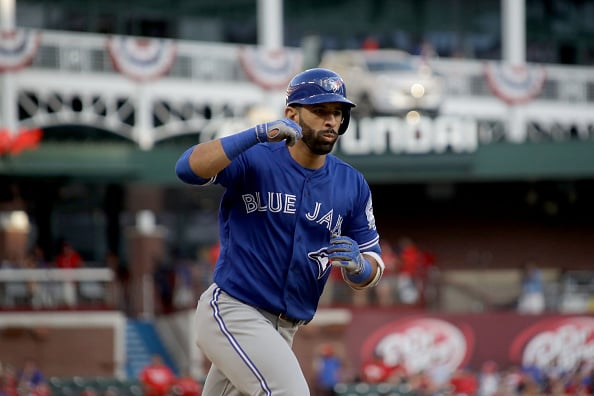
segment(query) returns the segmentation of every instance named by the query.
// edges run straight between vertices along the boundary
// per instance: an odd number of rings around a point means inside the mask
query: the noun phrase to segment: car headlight
[[[425,93],[425,88],[422,84],[418,83],[416,83],[412,85],[410,89],[410,92],[413,97],[418,99],[423,97]]]

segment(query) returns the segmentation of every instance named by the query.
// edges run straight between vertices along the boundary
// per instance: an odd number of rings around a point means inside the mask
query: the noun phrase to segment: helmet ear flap
[[[340,126],[338,130],[338,135],[343,135],[346,131],[349,125],[350,121],[351,111],[351,107],[349,106],[344,106],[343,111],[343,118]]]

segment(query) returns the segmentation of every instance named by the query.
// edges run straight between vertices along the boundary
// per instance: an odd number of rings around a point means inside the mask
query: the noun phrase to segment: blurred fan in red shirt
[[[398,382],[398,378],[406,374],[403,366],[399,364],[392,365],[386,363],[382,356],[377,352],[375,352],[371,359],[363,363],[361,369],[361,381],[366,383],[373,384],[391,382]]]
[[[457,369],[450,380],[450,384],[453,389],[453,393],[457,395],[463,395],[472,396],[476,395],[478,388],[478,382],[477,378],[475,374],[468,370],[462,369]]]
[[[156,354],[152,356],[151,363],[144,368],[139,375],[139,378],[143,387],[144,393],[145,396],[166,396],[176,380],[175,375],[172,371],[163,361],[162,357]]]
[[[56,257],[55,261],[58,268],[64,268],[62,269],[71,268],[79,268],[83,265],[82,258],[78,252],[72,247],[68,241],[62,240],[60,244],[60,251]]]

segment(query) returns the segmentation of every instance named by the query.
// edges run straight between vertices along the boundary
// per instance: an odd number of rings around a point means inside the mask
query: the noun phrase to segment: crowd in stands
[[[154,354],[150,363],[145,366],[139,374],[137,378],[142,396],[200,396],[202,392],[202,385],[199,380],[188,375],[177,376],[164,362],[160,355]],[[63,389],[52,387],[50,378],[44,374],[34,359],[29,357],[25,359],[21,366],[17,367],[11,364],[0,362],[0,396],[53,396],[67,392]],[[103,389],[86,384],[74,393],[69,393],[73,396],[118,396],[122,393],[114,386],[110,386]]]
[[[30,396],[51,396],[49,385],[45,376],[33,358],[26,358],[20,367],[0,361],[0,396],[19,396],[23,395]]]
[[[417,396],[444,396],[448,395],[465,396],[538,396],[544,395],[565,396],[582,396],[594,394],[594,362],[590,359],[584,359],[572,369],[565,372],[560,371],[558,364],[545,368],[539,368],[535,366],[513,366],[501,368],[493,361],[485,361],[479,370],[472,370],[465,368],[458,368],[452,372],[444,371],[442,366],[415,373],[408,373],[406,367],[400,364],[392,365],[387,365],[380,355],[375,355],[368,361],[362,363],[358,375],[352,382],[362,382],[368,384],[388,384],[400,389],[407,389],[406,394]]]
[[[421,248],[409,237],[402,237],[395,244],[386,239],[380,241],[385,268],[382,280],[375,289],[352,291],[343,281],[339,270],[333,268],[323,296],[320,305],[336,305],[351,304],[355,306],[368,306],[373,305],[386,307],[397,305],[403,305],[421,307],[425,304],[424,297],[432,272],[436,267],[435,259],[431,253]]]
[[[106,287],[115,285],[103,285],[98,281],[89,280],[88,282],[81,283],[74,281],[63,281],[49,280],[37,275],[37,277],[28,277],[22,281],[9,282],[3,285],[4,297],[0,302],[4,307],[28,306],[34,309],[57,308],[76,308],[80,303],[79,298],[82,293],[90,298],[105,299],[115,295],[115,291],[106,292]],[[67,240],[61,239],[58,244],[58,249],[54,255],[50,256],[38,245],[33,246],[21,262],[2,260],[0,264],[0,269],[53,270],[59,269],[67,270],[74,269],[93,268],[98,266],[86,262],[74,246]],[[105,263],[102,268],[108,268],[109,262]]]
[[[0,308],[13,308],[19,304],[34,309],[74,308],[83,304],[115,308],[131,315],[132,283],[126,258],[109,250],[102,262],[88,262],[67,240],[61,240],[54,256],[50,258],[39,246],[34,245],[21,263],[0,261],[0,269],[71,269],[95,268],[112,269],[113,282],[56,282],[39,279],[27,279],[20,282],[0,282]],[[430,308],[435,306],[439,293],[441,269],[433,254],[424,246],[420,245],[412,238],[405,235],[395,239],[380,240],[385,268],[382,280],[375,289],[353,290],[346,285],[339,270],[332,269],[319,305],[323,307],[353,306]],[[174,249],[155,260],[153,275],[155,310],[156,315],[194,308],[198,298],[211,282],[220,247],[217,242],[197,247],[195,253]],[[534,260],[527,260],[523,268],[517,268],[521,273],[517,287],[517,295],[511,297],[503,308],[514,309],[523,314],[539,314],[556,307],[551,305],[551,297],[545,295],[549,284],[545,282],[543,271]],[[561,293],[562,279],[558,279],[557,291]],[[551,282],[550,275],[546,282]]]
[[[343,305],[366,306],[391,306],[398,304],[413,306],[423,306],[425,293],[431,272],[435,267],[434,256],[420,248],[410,237],[403,237],[396,242],[382,240],[383,257],[386,267],[382,282],[372,290],[353,291],[343,282],[340,271],[333,269],[319,306]],[[177,248],[155,259],[153,277],[156,306],[156,314],[166,314],[182,309],[193,308],[198,297],[211,282],[213,270],[218,257],[219,247],[218,243],[198,247],[194,258],[189,254],[181,254]],[[22,263],[2,262],[0,268],[51,269],[99,268],[108,268],[113,271],[114,281],[106,286],[96,294],[104,293],[103,303],[128,313],[130,302],[130,274],[127,266],[119,255],[111,251],[107,253],[104,262],[98,263],[86,262],[76,248],[66,240],[62,240],[54,257],[49,258],[39,246],[34,246]],[[24,285],[11,285],[26,288],[25,296],[26,304],[37,309],[67,307],[71,308],[78,304],[81,285],[87,288],[94,286],[90,284],[44,282],[30,280]]]

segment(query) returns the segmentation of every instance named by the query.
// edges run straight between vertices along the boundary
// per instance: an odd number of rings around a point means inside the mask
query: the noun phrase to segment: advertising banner
[[[403,366],[410,374],[439,369],[451,372],[459,368],[479,369],[485,361],[494,361],[501,367],[536,366],[542,368],[553,365],[569,371],[583,361],[594,361],[594,315],[519,315],[515,313],[463,314],[450,315],[440,314],[388,313],[374,310],[354,310],[352,321],[345,334],[345,340],[352,354],[353,363],[359,367],[375,355],[380,355],[386,364]]]

